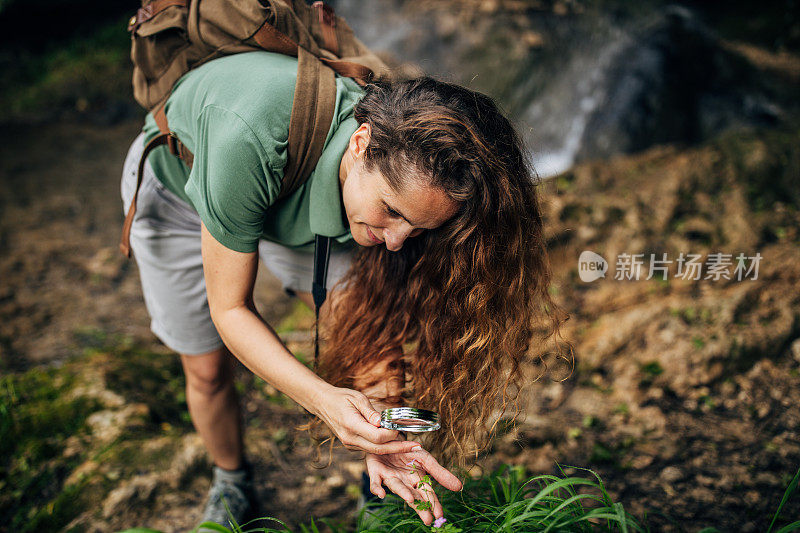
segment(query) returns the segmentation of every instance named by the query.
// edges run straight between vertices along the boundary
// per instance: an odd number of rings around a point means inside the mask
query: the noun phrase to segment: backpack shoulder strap
[[[165,145],[169,148],[170,152],[178,157],[191,167],[194,159],[193,155],[169,128],[166,116],[164,103],[153,110],[153,117],[160,130],[159,134],[148,142],[144,149],[140,158],[137,170],[137,182],[132,200],[125,218],[119,248],[124,255],[129,258],[131,254],[130,241],[130,234],[135,213],[138,194],[142,182],[146,160],[152,150],[159,146]]]
[[[325,65],[315,56],[301,47],[298,47],[298,71],[289,127],[288,148],[288,159],[278,200],[289,195],[305,182],[315,166],[322,152],[333,118],[336,100],[336,88],[334,71]]]
[[[319,356],[319,324],[320,310],[326,299],[327,295],[326,283],[327,279],[331,242],[331,238],[319,235],[315,235],[314,261],[312,285],[312,295],[315,306],[315,334],[314,338],[315,350],[315,354],[313,362],[315,371]]]

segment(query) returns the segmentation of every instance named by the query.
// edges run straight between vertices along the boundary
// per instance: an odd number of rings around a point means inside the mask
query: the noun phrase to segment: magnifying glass
[[[441,428],[438,413],[428,410],[409,407],[386,408],[381,414],[381,427],[388,429],[406,432],[419,433],[437,430]]]

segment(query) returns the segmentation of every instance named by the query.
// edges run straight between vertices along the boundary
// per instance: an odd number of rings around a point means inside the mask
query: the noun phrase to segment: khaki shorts
[[[170,349],[185,355],[203,354],[220,348],[223,343],[210,317],[203,274],[200,237],[201,221],[194,208],[169,190],[156,178],[148,161],[145,166],[143,180],[137,200],[137,209],[131,232],[131,248],[139,269],[144,299],[151,321],[151,330]],[[286,291],[310,292],[313,272],[313,253],[297,251],[263,239],[259,244],[259,256],[266,266],[282,283]],[[136,185],[136,174],[144,143],[144,135],[140,134],[133,142],[126,157],[121,184],[123,212],[127,213]],[[349,269],[354,248],[332,250],[328,269],[327,286],[332,287]]]

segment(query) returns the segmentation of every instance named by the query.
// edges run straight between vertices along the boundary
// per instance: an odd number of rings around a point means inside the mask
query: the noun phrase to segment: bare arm
[[[235,252],[218,243],[203,224],[201,236],[202,252],[207,294],[211,315],[219,333],[226,345],[237,358],[254,373],[286,394],[310,412],[322,419],[346,446],[374,453],[395,453],[409,450],[414,444],[396,440],[398,432],[379,428],[379,413],[372,408],[367,397],[356,391],[334,387],[323,380],[296,359],[280,340],[273,330],[256,312],[252,297],[258,261],[257,254]]]
[[[404,500],[415,510],[424,523],[430,525],[434,519],[442,517],[445,512],[432,486],[428,484],[421,484],[421,480],[428,475],[446,489],[456,491],[462,488],[461,481],[448,470],[440,465],[430,453],[420,448],[412,452],[380,455],[368,453],[365,456],[365,467],[370,479],[370,491],[382,499],[386,494],[385,486]],[[379,411],[386,408],[403,405],[401,394],[405,385],[405,370],[402,359],[402,349],[398,347],[383,358],[360,370],[354,378],[353,387],[367,396],[375,409]],[[333,292],[321,310],[322,321],[330,320],[329,311],[329,302],[335,301],[337,294]],[[301,293],[297,296],[313,309],[313,300],[310,293]],[[430,508],[417,508],[415,501],[430,503]]]

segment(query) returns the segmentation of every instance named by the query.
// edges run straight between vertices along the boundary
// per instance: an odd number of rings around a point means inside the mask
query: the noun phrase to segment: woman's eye
[[[386,207],[386,211],[390,216],[395,217],[399,217],[400,215],[399,213],[392,209],[388,207]]]

